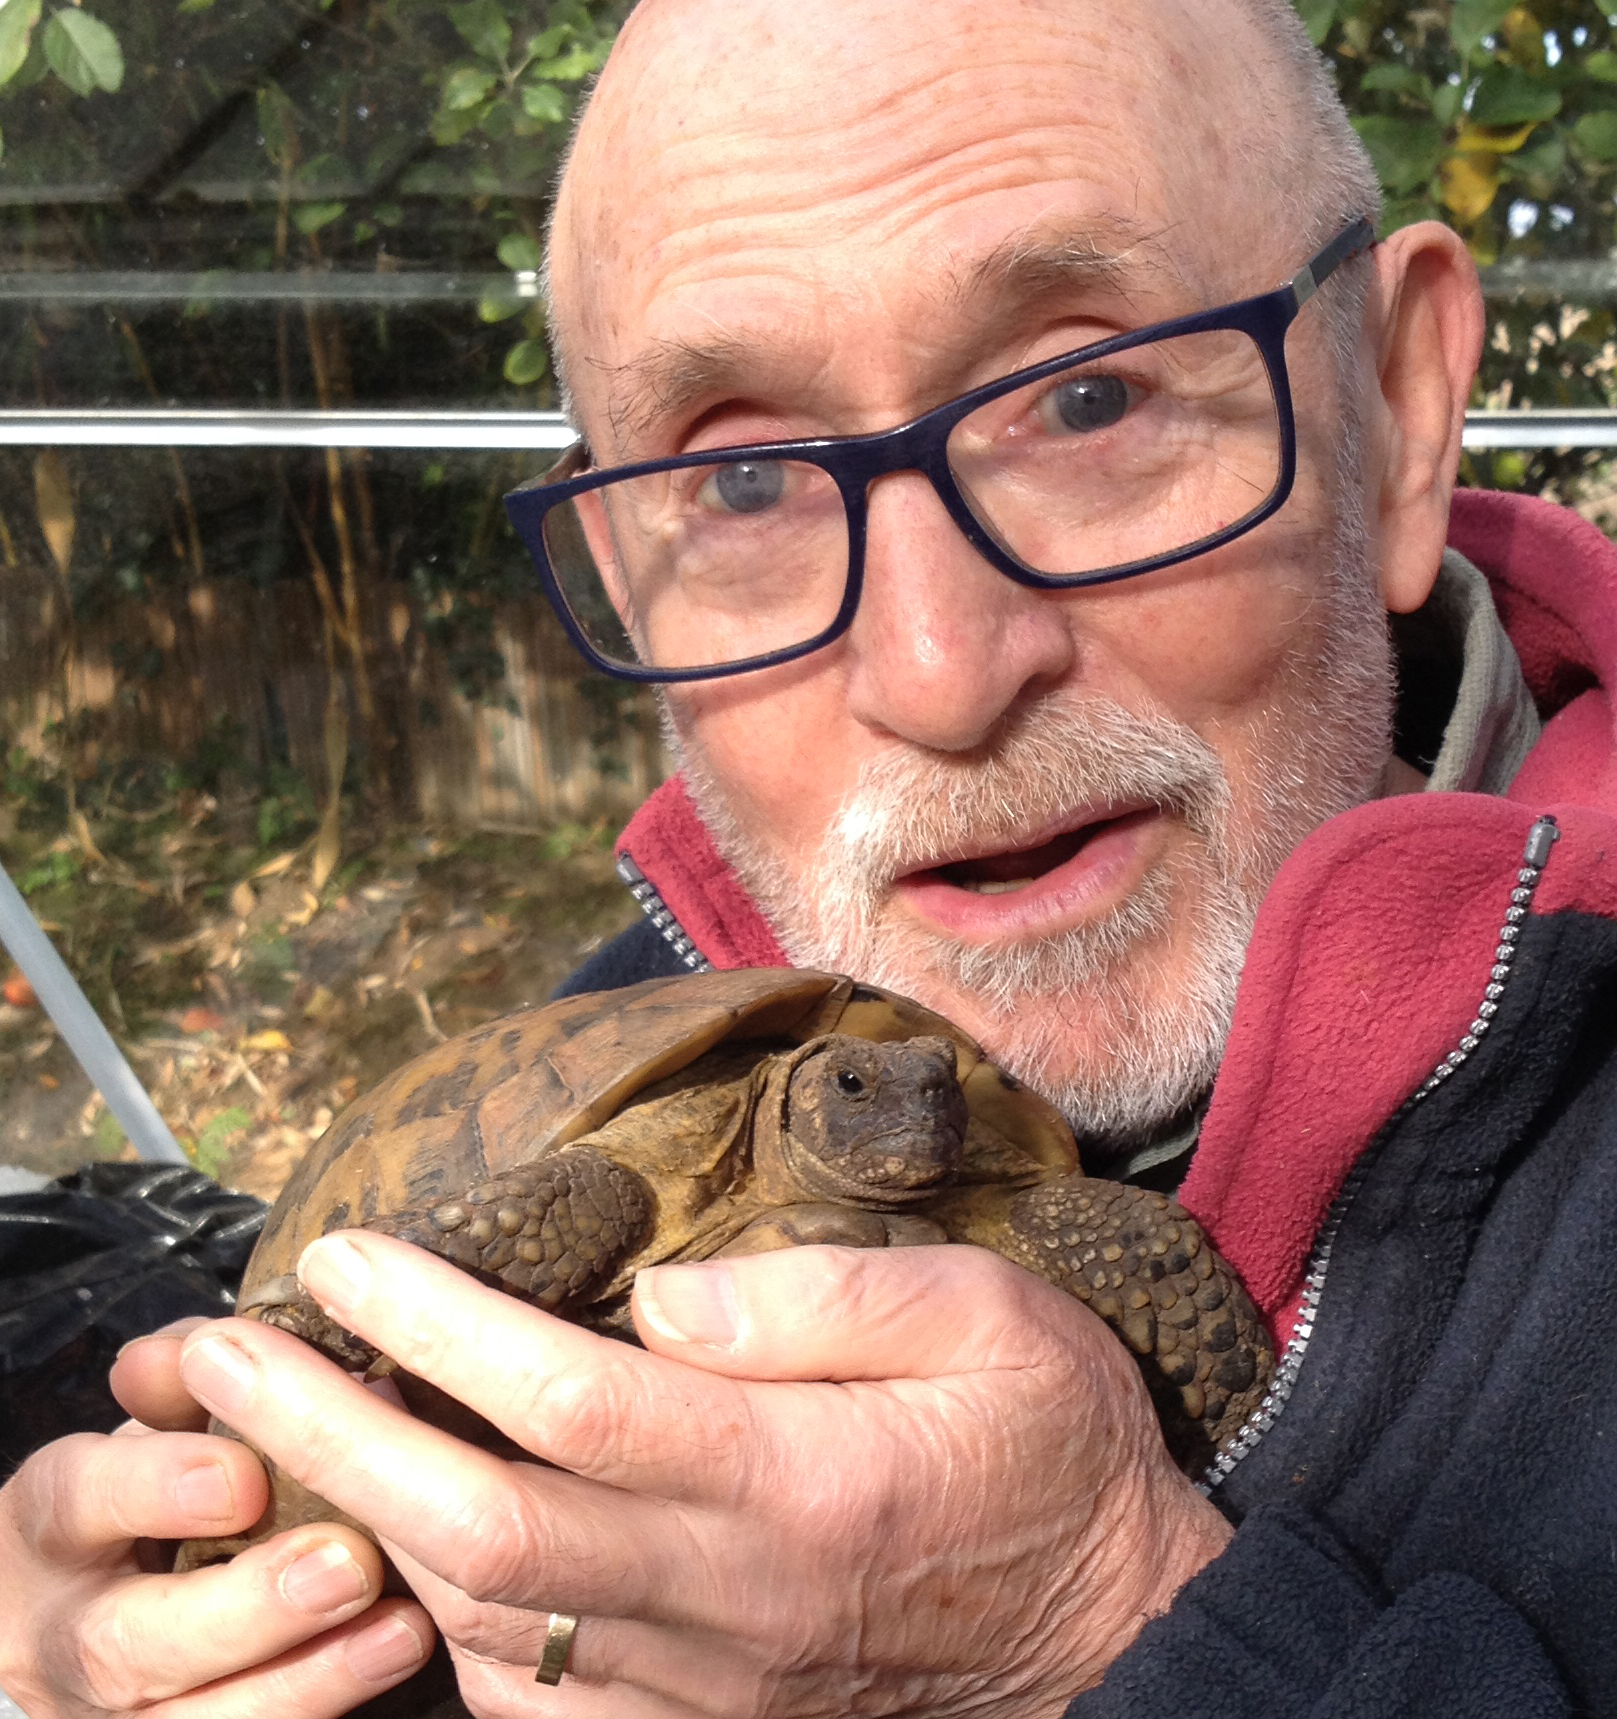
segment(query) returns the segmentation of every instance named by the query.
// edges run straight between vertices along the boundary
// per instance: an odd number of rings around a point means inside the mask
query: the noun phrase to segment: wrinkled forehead
[[[1253,65],[1264,57],[1244,10],[1226,0],[971,0],[892,8],[825,0],[643,0],[621,40],[582,125],[558,207],[551,261],[555,322],[581,395],[599,391],[659,346],[731,340],[750,351],[771,327],[833,336],[923,317],[968,317],[1005,287],[1071,281],[1130,296],[1143,320],[1270,286],[1294,262],[1267,211],[1271,149],[1254,140]],[[1227,96],[1237,86],[1250,93],[1235,124]]]

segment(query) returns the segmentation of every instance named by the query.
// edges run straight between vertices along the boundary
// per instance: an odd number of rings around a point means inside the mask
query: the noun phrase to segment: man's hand
[[[247,1321],[212,1326],[189,1339],[181,1363],[186,1387],[307,1484],[377,1530],[452,1646],[465,1699],[485,1719],[542,1712],[582,1719],[690,1719],[691,1715],[1057,1714],[1228,1540],[1229,1527],[1169,1463],[1133,1361],[1093,1315],[1045,1284],[985,1252],[960,1246],[873,1251],[809,1248],[642,1273],[633,1310],[648,1354],[550,1318],[395,1240],[353,1232],[311,1246],[300,1267],[307,1287],[342,1323],[473,1408],[553,1468],[507,1462],[408,1417],[283,1333]],[[568,1672],[555,1691],[534,1688],[550,1611],[581,1617]]]
[[[203,1321],[192,1320],[127,1348],[113,1371],[114,1387],[126,1407],[140,1407],[149,1424],[130,1424],[112,1436],[78,1435],[48,1446],[24,1464],[0,1494],[0,1684],[33,1719],[77,1719],[138,1712],[154,1719],[326,1719],[380,1693],[417,1669],[431,1647],[431,1625],[417,1605],[392,1599],[378,1604],[382,1561],[364,1537],[337,1526],[294,1530],[224,1566],[181,1576],[146,1573],[143,1541],[239,1532],[259,1516],[268,1496],[262,1467],[241,1444],[187,1430],[206,1419],[178,1386],[181,1341]]]

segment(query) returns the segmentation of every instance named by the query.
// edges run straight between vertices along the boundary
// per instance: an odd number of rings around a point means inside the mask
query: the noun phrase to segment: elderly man
[[[893,9],[844,0],[646,0],[627,28],[582,123],[558,203],[551,263],[555,327],[588,454],[513,504],[583,642],[614,669],[661,681],[681,772],[626,832],[631,879],[654,914],[572,981],[597,988],[699,964],[814,963],[892,984],[950,1015],[1067,1111],[1093,1167],[1180,1191],[1242,1276],[1285,1347],[1277,1390],[1198,1488],[1169,1463],[1132,1362],[1085,1309],[975,1249],[807,1250],[643,1273],[633,1302],[643,1352],[562,1325],[381,1237],[328,1238],[304,1256],[304,1281],[340,1320],[483,1413],[548,1466],[504,1462],[416,1422],[276,1331],[234,1323],[148,1338],[120,1358],[116,1387],[143,1425],[41,1452],[7,1489],[0,1525],[0,1680],[36,1719],[144,1709],[169,1718],[341,1713],[417,1668],[438,1629],[473,1713],[657,1719],[708,1715],[1175,1713],[1514,1714],[1617,1710],[1614,1352],[1605,1331],[1616,1211],[1617,779],[1602,672],[1617,653],[1617,559],[1594,531],[1537,505],[1449,500],[1482,315],[1463,247],[1435,225],[1369,245],[1375,183],[1285,0],[945,0]],[[379,1599],[375,1550],[345,1527],[308,1529],[186,1578],[143,1573],[142,1542],[245,1525],[265,1496],[251,1456],[195,1430],[202,1403],[383,1537],[419,1599]]]

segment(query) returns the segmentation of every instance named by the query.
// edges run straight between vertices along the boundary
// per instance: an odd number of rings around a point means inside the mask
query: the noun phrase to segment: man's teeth
[[[1035,880],[1029,878],[1001,881],[967,881],[958,886],[969,891],[984,895],[997,895],[1015,892],[1023,889]]]

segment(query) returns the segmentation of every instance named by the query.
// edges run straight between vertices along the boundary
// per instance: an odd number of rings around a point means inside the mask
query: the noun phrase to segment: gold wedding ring
[[[549,1686],[556,1686],[561,1680],[579,1622],[578,1617],[553,1611],[549,1616],[546,1640],[536,1672],[536,1682]]]

